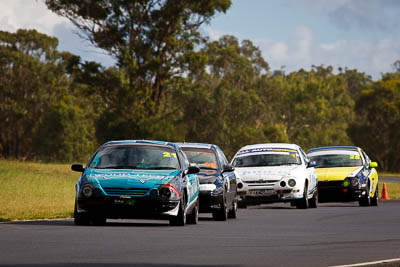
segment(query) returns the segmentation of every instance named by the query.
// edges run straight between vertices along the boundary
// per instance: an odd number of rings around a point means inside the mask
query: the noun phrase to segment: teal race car
[[[196,224],[198,220],[199,204],[199,181],[197,175],[199,168],[190,164],[186,156],[178,146],[173,143],[157,141],[129,140],[113,141],[103,144],[94,154],[85,168],[80,164],[73,164],[71,169],[83,173],[76,184],[76,195],[74,213],[74,224],[79,225],[86,225],[91,224],[100,225],[105,224],[107,218],[148,219],[162,219],[169,220],[170,225],[182,226],[188,223]]]

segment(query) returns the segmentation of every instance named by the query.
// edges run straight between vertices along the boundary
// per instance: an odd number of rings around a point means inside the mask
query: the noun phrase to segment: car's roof
[[[358,151],[359,148],[356,146],[327,146],[323,147],[320,147],[312,148],[307,151],[307,153],[310,153],[317,152],[329,150],[343,150]]]
[[[159,145],[170,146],[174,148],[177,148],[177,146],[175,143],[162,141],[146,140],[118,140],[114,141],[111,141],[107,142],[102,146],[111,145],[121,145],[128,144],[126,145],[133,144],[140,144]]]
[[[217,146],[213,144],[201,143],[194,143],[178,142],[180,143],[175,143],[182,148],[199,148],[212,149],[213,147],[217,147]]]
[[[258,144],[248,145],[243,147],[238,151],[243,150],[245,150],[259,148],[278,148],[293,149],[297,150],[299,147],[299,146],[295,144],[281,143],[264,143],[262,144]]]

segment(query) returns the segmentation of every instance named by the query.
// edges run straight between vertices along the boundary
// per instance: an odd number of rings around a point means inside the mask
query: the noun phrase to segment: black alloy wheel
[[[377,184],[376,188],[373,198],[371,198],[370,203],[371,206],[378,206],[379,202],[379,191],[378,186]]]
[[[228,218],[234,219],[238,218],[237,217],[238,201],[236,196],[235,196],[232,202],[232,206],[228,213]]]
[[[371,185],[367,184],[365,194],[363,197],[362,195],[359,201],[359,206],[363,206],[366,207],[371,205],[371,201],[369,188],[370,186]]]
[[[183,197],[179,203],[179,210],[177,216],[171,217],[170,220],[170,225],[173,226],[184,226],[186,223],[186,216],[185,201]]]
[[[314,192],[313,196],[309,201],[309,208],[317,208],[318,206],[318,191],[317,188],[315,192]]]
[[[224,191],[222,198],[222,200],[220,204],[220,209],[217,210],[212,212],[212,216],[215,221],[226,221],[228,217],[228,209],[226,201],[226,196]]]
[[[296,208],[299,209],[307,209],[309,207],[308,194],[308,187],[307,180],[305,183],[303,195],[303,198],[300,199],[296,201]]]
[[[187,215],[187,223],[190,224],[196,224],[198,223],[199,209],[199,200],[197,199],[195,204],[193,208],[191,213]]]

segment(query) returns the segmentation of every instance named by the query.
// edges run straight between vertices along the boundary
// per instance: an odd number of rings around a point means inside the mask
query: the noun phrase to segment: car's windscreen
[[[356,151],[327,151],[325,152],[320,152],[310,153],[309,156],[310,160],[316,162],[316,167],[322,168],[337,167],[347,167],[362,166],[362,160],[359,153]]]
[[[194,163],[198,165],[201,169],[212,169],[216,170],[217,168],[217,161],[215,153],[210,149],[206,149],[186,148],[182,148],[182,149],[186,155],[190,163]]]
[[[246,155],[240,156],[235,158],[233,162],[233,166],[238,167],[257,167],[272,166],[295,165],[301,164],[300,158],[297,152],[293,153],[285,152],[274,152],[272,153],[266,153],[260,154]]]
[[[180,165],[176,154],[174,150],[167,147],[146,145],[117,145],[113,146],[107,146],[98,151],[88,168],[103,169],[179,169]]]

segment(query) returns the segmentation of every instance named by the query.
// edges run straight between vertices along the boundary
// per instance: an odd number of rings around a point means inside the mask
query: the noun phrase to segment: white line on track
[[[400,258],[393,258],[395,259],[379,260],[381,261],[367,262],[354,264],[346,265],[342,265],[330,266],[333,267],[348,267],[365,266],[377,264],[391,263],[392,262],[400,261]]]

